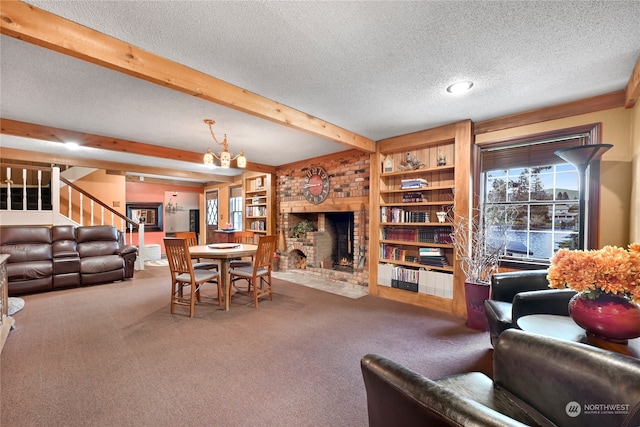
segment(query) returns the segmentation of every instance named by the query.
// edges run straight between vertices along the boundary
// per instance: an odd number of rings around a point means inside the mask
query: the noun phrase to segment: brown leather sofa
[[[76,227],[65,225],[61,226],[12,226],[0,227],[0,253],[9,254],[7,268],[9,296],[48,291],[56,289],[117,281],[133,277],[134,267],[137,251],[135,246],[122,244],[117,228],[110,226],[88,226]]]
[[[510,328],[502,333],[493,352],[494,379],[479,372],[472,372],[431,380],[385,357],[371,354],[362,358],[361,366],[366,392],[370,427],[449,426],[552,426],[575,427],[640,426],[640,360],[631,357],[583,344],[546,337]]]

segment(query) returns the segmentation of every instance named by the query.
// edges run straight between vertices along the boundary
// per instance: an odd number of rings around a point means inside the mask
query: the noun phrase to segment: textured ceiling
[[[624,89],[640,54],[640,1],[567,2],[515,1],[344,2],[230,1],[27,1],[33,5],[163,57],[185,65],[371,139],[378,140],[465,119],[479,121]],[[250,161],[274,166],[346,149],[342,145],[42,48],[7,36],[1,36],[1,117],[5,118],[203,153],[212,142],[203,118],[214,118],[217,136],[227,132],[232,153],[243,149]],[[81,150],[73,155],[196,171],[200,165],[155,158],[143,158],[101,150]],[[0,141],[3,147],[59,150],[59,145],[3,135]],[[444,91],[447,85],[462,78],[474,81],[474,88],[463,96],[453,96]]]

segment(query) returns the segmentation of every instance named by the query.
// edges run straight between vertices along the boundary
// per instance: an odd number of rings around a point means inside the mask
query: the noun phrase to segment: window
[[[233,225],[233,229],[238,230],[242,230],[242,189],[241,185],[236,187],[231,187],[230,190],[229,208],[230,210],[229,215],[230,221]]]
[[[206,222],[207,226],[214,226],[214,227],[218,225],[218,204],[217,191],[213,192],[207,192],[206,203]]]
[[[580,212],[579,197],[579,175],[577,169],[554,154],[559,149],[579,145],[597,143],[598,125],[587,129],[575,128],[551,135],[540,135],[529,138],[493,145],[486,145],[481,148],[481,200],[483,220],[489,233],[489,242],[506,243],[504,258],[514,258],[527,262],[548,261],[559,248],[577,249],[578,244],[578,227],[580,214],[593,222],[586,230],[592,229],[597,223],[596,217],[599,195],[598,186],[592,187],[586,212]],[[591,179],[596,178],[599,173],[599,165],[592,166]]]

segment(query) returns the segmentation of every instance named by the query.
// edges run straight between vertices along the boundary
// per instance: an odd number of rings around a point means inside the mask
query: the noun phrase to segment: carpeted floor
[[[135,279],[117,283],[25,296],[26,306],[15,316],[16,328],[9,336],[1,357],[1,426],[35,426],[367,426],[366,398],[358,361],[365,353],[381,353],[431,378],[475,370],[491,374],[491,354],[488,334],[466,328],[464,321],[445,314],[369,296],[352,299],[276,279],[274,300],[261,302],[258,309],[253,308],[247,295],[235,295],[228,313],[213,305],[198,305],[195,317],[169,313],[169,275],[167,267],[150,267],[135,274]]]

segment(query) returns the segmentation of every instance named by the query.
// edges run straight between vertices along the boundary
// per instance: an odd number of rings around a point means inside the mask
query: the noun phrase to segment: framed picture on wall
[[[150,202],[132,202],[126,204],[127,214],[128,218],[139,223],[144,223],[144,227],[145,231],[163,231],[162,214],[163,212],[162,203]],[[138,227],[134,227],[134,231],[136,231]]]

